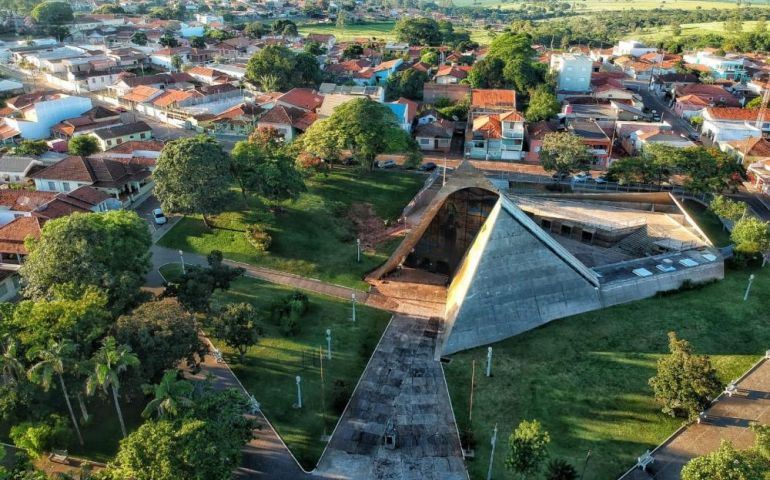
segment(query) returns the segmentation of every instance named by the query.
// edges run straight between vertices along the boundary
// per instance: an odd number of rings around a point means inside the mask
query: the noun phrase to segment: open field
[[[507,478],[504,465],[509,433],[523,419],[539,419],[551,436],[550,455],[568,460],[581,471],[588,449],[592,452],[585,476],[585,480],[604,480],[615,478],[633,465],[637,456],[658,444],[680,426],[682,421],[662,415],[653,400],[648,380],[655,373],[655,361],[667,351],[667,331],[674,331],[691,342],[697,352],[710,355],[722,382],[726,383],[742,374],[770,347],[770,330],[767,325],[770,302],[770,269],[759,271],[749,301],[741,301],[750,271],[727,272],[725,280],[693,290],[658,297],[559,320],[537,329],[493,345],[493,377],[483,376],[487,347],[455,354],[445,369],[456,416],[461,430],[468,427],[471,362],[476,360],[476,385],[471,424],[476,438],[476,459],[468,464],[472,479],[484,479],[488,468],[489,441],[494,425],[499,424],[499,440],[494,464],[495,478]]]
[[[353,24],[347,25],[342,29],[337,28],[334,23],[324,24],[311,24],[299,25],[299,32],[304,35],[310,33],[334,34],[338,41],[349,41],[358,38],[372,38],[383,39],[387,41],[394,41],[396,38],[392,30],[396,22],[379,22],[377,23],[371,23]],[[490,38],[487,31],[480,29],[470,29],[471,39],[481,44],[485,44],[490,42]],[[455,26],[458,30],[464,28],[461,26]]]
[[[278,326],[268,321],[263,322],[263,334],[257,345],[249,349],[245,363],[239,365],[237,354],[215,340],[234,372],[245,386],[259,401],[265,414],[294,454],[306,469],[313,469],[325,446],[320,437],[326,431],[330,435],[341,413],[354,388],[390,317],[389,313],[361,306],[357,307],[356,324],[350,322],[351,308],[349,302],[308,293],[310,300],[309,310],[301,317],[301,328],[296,336],[284,336]],[[234,282],[230,291],[215,296],[214,303],[235,302],[249,302],[267,315],[272,304],[290,294],[291,289],[242,277]],[[323,359],[325,402],[322,409],[319,350],[326,354],[325,331],[328,327],[332,332],[332,360]],[[295,375],[302,377],[303,409],[296,409],[291,406],[296,400]],[[333,386],[338,381],[344,382],[345,389]],[[324,408],[327,413],[324,426]]]
[[[698,36],[717,33],[715,34],[727,35],[724,29],[724,22],[706,22],[702,23],[681,24],[682,33],[679,37]],[[673,36],[670,25],[653,29],[646,29],[642,32],[638,32],[626,35],[626,38],[642,40],[649,42],[653,42],[664,38]],[[752,32],[755,27],[756,22],[752,21],[743,21],[743,32]]]
[[[362,288],[366,286],[362,280],[363,275],[381,263],[394,249],[398,241],[388,241],[378,245],[375,251],[364,251],[361,263],[356,262],[356,236],[346,215],[350,206],[363,200],[371,204],[375,213],[380,219],[394,221],[423,184],[424,176],[414,174],[376,171],[363,173],[356,169],[337,169],[326,175],[320,174],[307,181],[308,190],[295,202],[280,202],[281,211],[271,215],[261,199],[251,196],[245,204],[239,193],[233,192],[232,209],[212,219],[217,228],[207,229],[200,218],[186,217],[158,242],[167,247],[189,251],[205,255],[216,249],[222,251],[226,258],[289,272],[347,286]],[[258,253],[245,237],[246,226],[255,223],[264,223],[272,237],[272,244],[267,253]]]

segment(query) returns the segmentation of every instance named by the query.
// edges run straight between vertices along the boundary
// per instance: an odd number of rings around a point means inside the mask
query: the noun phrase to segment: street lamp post
[[[486,480],[491,480],[492,476],[493,462],[497,436],[497,423],[494,428],[493,435],[491,441],[491,450],[488,471]]]
[[[297,401],[295,405],[295,408],[301,409],[302,408],[302,404],[301,383],[301,378],[298,374],[295,378],[297,389]]]
[[[356,239],[357,249],[357,262],[360,263],[361,259],[361,242],[360,238],[358,238]]]
[[[351,293],[352,305],[352,322],[355,323],[356,321],[356,297],[355,293]]]
[[[748,298],[752,284],[753,280],[754,280],[755,276],[754,274],[751,274],[749,278],[749,280],[744,296],[743,300],[746,301]]]
[[[186,274],[185,264],[182,250],[178,250],[178,251],[180,258],[182,271],[183,275]]]
[[[327,359],[331,361],[331,354],[332,356],[331,349],[331,342],[332,338],[330,329],[326,329],[327,350]]]
[[[492,360],[493,350],[491,346],[489,346],[488,349],[487,357],[487,361],[486,376],[489,377],[491,376],[491,370]]]

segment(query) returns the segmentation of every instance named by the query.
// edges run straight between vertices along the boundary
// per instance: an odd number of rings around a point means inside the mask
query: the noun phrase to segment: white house
[[[658,49],[654,47],[646,47],[643,43],[636,40],[620,40],[617,45],[613,47],[613,56],[620,56],[629,55],[635,57],[639,57],[647,53],[656,52]]]
[[[557,89],[560,91],[575,92],[591,92],[591,76],[593,61],[590,57],[582,54],[568,53],[562,54],[555,54],[551,56],[550,69],[558,75],[557,80]]]
[[[36,140],[48,138],[51,134],[51,128],[64,120],[79,116],[92,108],[91,98],[58,94],[43,97],[41,101],[37,102],[23,113],[23,117],[19,118],[7,117],[3,120],[6,125],[17,131],[23,139]]]
[[[755,125],[759,111],[755,109],[745,109],[734,107],[708,107],[703,110],[702,116],[703,120],[702,133],[716,143],[730,141],[743,140],[749,138],[758,138],[770,132],[770,118],[766,119],[760,129]]]

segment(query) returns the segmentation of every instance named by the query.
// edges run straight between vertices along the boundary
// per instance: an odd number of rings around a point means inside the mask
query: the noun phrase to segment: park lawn
[[[111,461],[117,452],[122,435],[114,404],[111,396],[104,395],[100,392],[93,397],[86,398],[86,405],[90,418],[88,425],[81,425],[81,431],[84,441],[84,446],[80,447],[73,429],[69,445],[61,445],[56,448],[65,448],[72,456],[93,461],[105,463]],[[140,426],[144,420],[140,415],[146,404],[146,399],[140,391],[134,394],[130,402],[126,401],[125,392],[120,396],[120,404],[129,434]],[[56,413],[65,418],[68,427],[72,428],[70,417],[59,390],[51,389],[50,398],[45,404],[54,408]],[[11,443],[9,436],[10,426],[6,424],[0,424],[0,441]],[[80,411],[74,392],[70,389],[72,405],[79,419]]]
[[[725,36],[731,36],[724,29],[724,22],[716,21],[714,22],[709,22],[682,24],[680,37],[701,36],[708,34],[719,34]],[[645,29],[641,32],[635,32],[625,36],[630,39],[636,39],[651,42],[674,36],[669,25],[659,27]],[[754,30],[756,23],[755,21],[743,21],[743,31],[749,32]]]
[[[206,255],[213,250],[221,250],[227,259],[271,268],[351,287],[366,288],[362,277],[386,259],[397,245],[398,241],[390,241],[379,245],[376,250],[364,252],[360,263],[356,262],[355,235],[344,215],[352,203],[370,203],[379,218],[394,221],[424,183],[424,176],[414,174],[378,171],[363,173],[356,169],[336,169],[327,176],[320,174],[307,181],[308,190],[295,202],[281,202],[282,212],[272,215],[258,198],[251,196],[247,204],[234,191],[231,209],[213,218],[214,225],[219,228],[207,229],[199,217],[185,217],[159,241],[160,245]],[[272,244],[267,253],[258,253],[246,239],[244,231],[249,224],[264,223],[272,237]]]
[[[649,299],[562,319],[493,345],[493,377],[484,377],[487,348],[482,347],[453,355],[449,364],[444,367],[460,431],[467,428],[472,361],[476,361],[476,384],[473,405],[472,425],[476,441],[476,459],[468,463],[472,480],[486,479],[492,429],[498,423],[499,434],[494,466],[495,478],[508,478],[504,467],[509,433],[523,419],[538,419],[551,436],[550,454],[568,461],[581,471],[589,448],[592,454],[585,475],[585,480],[605,480],[617,477],[634,464],[637,456],[659,444],[681,425],[681,421],[662,415],[653,399],[648,379],[654,375],[656,360],[667,351],[667,331],[676,331],[680,337],[690,341],[698,353],[710,355],[723,384],[739,377],[764,354],[770,343],[770,330],[767,325],[770,308],[770,269],[758,271],[749,301],[741,301],[750,271],[730,271],[722,281],[693,290]]]
[[[182,275],[182,269],[180,263],[171,263],[163,265],[158,269],[160,273],[167,282],[172,283],[177,282],[181,279]]]
[[[709,238],[716,247],[724,247],[732,244],[729,233],[724,227],[719,218],[705,206],[695,201],[686,200],[684,205],[688,212],[703,231]]]
[[[256,346],[249,348],[244,364],[239,363],[237,354],[215,339],[214,343],[224,352],[226,360],[245,387],[261,403],[263,412],[304,468],[313,469],[326,445],[320,438],[323,433],[331,434],[341,412],[333,412],[330,406],[333,393],[332,385],[337,380],[343,380],[348,387],[342,398],[346,404],[390,317],[389,313],[361,306],[356,307],[356,324],[351,322],[351,306],[349,302],[307,292],[310,300],[309,310],[301,319],[302,325],[299,334],[293,337],[283,336],[278,326],[266,321],[263,325],[263,335]],[[291,293],[292,289],[247,278],[239,278],[228,292],[215,294],[215,303],[236,302],[249,302],[262,311],[269,311],[270,305]],[[326,354],[326,341],[325,332],[328,327],[332,332],[332,359],[323,363],[325,382],[325,418],[322,410],[319,352],[319,346]],[[303,409],[292,409],[297,394],[295,378],[298,374],[302,379]]]
[[[396,37],[393,31],[395,25],[395,21],[387,21],[383,22],[374,22],[355,24],[347,24],[343,29],[337,28],[336,24],[332,23],[310,23],[298,26],[299,32],[304,35],[309,33],[326,34],[332,34],[336,36],[337,41],[349,41],[359,38],[365,38],[369,39],[374,38],[390,41],[395,41]],[[474,27],[468,28],[461,25],[455,25],[456,30],[468,30],[472,40],[482,44],[489,44],[492,38],[486,30]]]

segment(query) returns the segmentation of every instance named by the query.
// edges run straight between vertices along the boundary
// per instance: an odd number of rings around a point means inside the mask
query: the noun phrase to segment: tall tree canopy
[[[146,223],[134,211],[121,210],[102,213],[74,214],[49,221],[44,224],[39,240],[28,239],[27,247],[30,252],[20,271],[25,284],[24,294],[35,300],[50,298],[57,287],[63,284],[70,284],[79,289],[92,285],[107,292],[112,311],[122,311],[136,300],[145,275],[150,270],[150,255],[151,237]]]
[[[37,24],[44,25],[59,25],[73,21],[74,19],[73,13],[69,3],[57,1],[39,3],[33,10],[30,15]]]
[[[294,159],[284,152],[284,149],[270,142],[261,144],[251,140],[237,142],[232,151],[232,167],[234,175],[238,181],[243,192],[249,191],[260,195],[272,200],[294,199],[306,189],[301,173],[296,168]]]
[[[200,135],[195,137],[181,138],[167,143],[161,152],[153,176],[155,183],[155,193],[165,211],[183,214],[201,214],[204,222],[208,227],[208,215],[216,214],[222,211],[229,197],[230,175],[230,160],[217,141],[210,137]]]
[[[97,140],[94,136],[88,135],[78,135],[70,140],[68,144],[68,151],[71,155],[82,156],[84,157],[89,156],[99,151],[99,145]]]
[[[284,91],[296,87],[314,87],[321,81],[321,72],[317,61],[314,55],[304,52],[296,54],[284,46],[269,45],[252,56],[247,64],[246,73],[246,79],[253,84],[266,91]]]
[[[571,133],[563,132],[547,133],[544,137],[540,153],[540,157],[543,168],[548,171],[554,171],[561,174],[569,174],[587,168],[590,162],[590,154],[587,149],[581,138]]]
[[[415,69],[408,69],[389,76],[386,86],[386,97],[390,100],[394,100],[403,97],[414,100],[422,100],[424,84],[428,81],[428,77],[426,73]]]
[[[439,45],[443,39],[437,22],[429,18],[419,17],[417,18],[404,18],[398,21],[393,30],[398,40],[413,45]]]
[[[532,46],[532,38],[526,34],[518,34],[507,32],[496,37],[490,45],[487,57],[474,65],[469,75],[469,81],[475,88],[513,88],[524,94],[544,82],[546,73],[544,66],[533,60],[535,52]]]
[[[412,137],[400,127],[398,119],[388,107],[367,98],[350,100],[337,108],[329,118],[315,122],[299,140],[301,149],[312,154],[328,160],[339,158],[340,151],[349,148],[354,157],[358,158],[365,167],[372,168],[375,157],[380,153],[391,152],[404,153],[417,150]]]
[[[535,122],[549,119],[556,116],[559,112],[560,108],[560,103],[554,94],[549,88],[541,86],[531,91],[528,107],[526,111],[526,119],[530,122]]]

